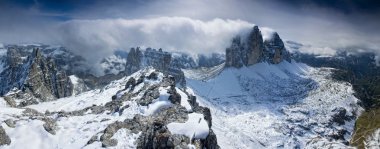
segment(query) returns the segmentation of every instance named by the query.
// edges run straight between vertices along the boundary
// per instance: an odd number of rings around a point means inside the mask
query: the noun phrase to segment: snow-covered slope
[[[223,63],[221,64],[210,68],[206,67],[203,67],[195,69],[182,69],[182,70],[187,78],[193,79],[196,80],[208,80],[208,79],[216,77],[220,72],[222,72],[225,66],[225,64]]]
[[[189,99],[192,95],[175,86],[174,78],[155,71],[154,69],[149,68],[138,71],[130,76],[115,81],[101,89],[97,89],[54,101],[41,103],[23,108],[12,108],[8,106],[6,98],[0,98],[0,144],[0,148],[18,148],[39,149],[62,148],[99,148],[103,147],[116,148],[135,148],[139,146],[143,148],[147,146],[152,147],[164,144],[171,145],[175,147],[193,146],[199,148],[210,145],[216,145],[215,135],[210,128],[211,124],[211,118],[203,111],[209,111],[208,109],[200,106],[193,100]],[[8,136],[11,142],[3,144],[2,136]],[[72,81],[78,78],[71,76]],[[157,140],[154,142],[149,142],[149,140]],[[5,135],[1,130],[5,129]],[[194,126],[189,129],[189,125]]]
[[[219,144],[222,148],[311,148],[315,147],[320,148],[330,147],[347,148],[347,144],[353,131],[355,119],[361,110],[357,100],[353,95],[354,92],[350,84],[343,82],[338,82],[330,79],[331,69],[325,68],[316,69],[300,63],[290,63],[285,61],[279,64],[273,65],[266,63],[259,63],[249,67],[242,67],[241,69],[231,68],[224,69],[222,72],[218,71],[212,71],[220,74],[205,81],[203,77],[196,78],[194,74],[199,74],[199,70],[192,71],[190,70],[185,71],[187,78],[188,92],[194,92],[197,96],[202,105],[210,108],[213,119],[213,129],[216,133]],[[214,74],[208,74],[210,77]]]

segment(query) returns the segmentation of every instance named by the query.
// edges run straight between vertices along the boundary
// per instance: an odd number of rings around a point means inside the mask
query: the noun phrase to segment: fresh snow
[[[153,115],[162,109],[172,105],[168,98],[169,96],[168,91],[169,87],[160,87],[159,92],[160,96],[147,106],[139,106],[136,101],[132,100],[123,102],[123,106],[129,105],[121,115],[117,114],[111,114],[109,110],[99,114],[91,114],[90,110],[86,112],[83,116],[77,116],[59,117],[55,114],[47,117],[56,120],[57,130],[55,136],[49,133],[43,128],[44,121],[37,119],[32,119],[22,115],[25,108],[14,108],[8,106],[2,96],[0,98],[0,124],[4,127],[5,131],[11,139],[13,143],[0,147],[5,149],[12,148],[45,149],[46,148],[101,148],[102,144],[98,141],[87,146],[87,142],[94,135],[102,132],[108,125],[117,121],[123,121],[126,119],[132,119],[136,114],[145,115]],[[46,111],[55,112],[64,111],[68,112],[83,109],[95,105],[103,105],[111,100],[112,95],[125,93],[125,85],[130,77],[138,78],[143,74],[149,74],[153,72],[153,69],[144,69],[129,76],[112,82],[103,88],[85,92],[69,97],[59,99],[55,101],[39,103],[35,105],[31,105],[26,108],[34,109],[42,113]],[[114,148],[136,148],[136,141],[141,133],[135,134],[126,129],[120,129],[114,134],[112,138],[118,140],[118,144]],[[196,131],[196,137],[203,137],[208,134],[200,131],[208,130],[207,122],[203,119],[203,115],[194,113],[189,115],[189,122],[194,123],[196,118],[200,129]],[[191,107],[187,100],[187,95],[176,87],[177,92],[181,95],[181,104],[189,111],[191,111]],[[164,76],[160,73],[157,80],[146,80],[142,84],[146,83],[150,85],[154,85],[160,82]],[[9,128],[3,121],[9,119],[17,120],[15,128]],[[78,82],[78,78],[74,76],[69,77],[74,83]],[[143,88],[143,85],[135,87],[134,94],[135,91]],[[142,91],[137,98],[144,96]],[[199,121],[201,117],[202,121]]]
[[[147,115],[152,115],[158,112],[162,109],[170,107],[173,104],[168,100],[169,94],[167,92],[167,91],[168,90],[161,87],[159,88],[160,96],[159,98],[152,101],[152,103],[147,106],[141,106],[141,110],[143,114],[144,115],[149,116]]]
[[[210,108],[212,116],[212,128],[216,134],[219,145],[223,148],[303,148],[321,147],[326,144],[333,144],[337,147],[346,147],[343,143],[325,138],[324,136],[332,135],[339,130],[344,129],[349,132],[344,136],[345,140],[349,140],[354,127],[354,120],[350,121],[346,121],[345,125],[339,126],[336,123],[330,124],[330,120],[335,113],[333,111],[337,108],[346,108],[348,116],[355,112],[358,116],[361,109],[357,102],[351,85],[347,83],[334,81],[330,78],[331,69],[324,68],[316,69],[301,63],[291,62],[283,62],[277,65],[265,63],[259,63],[249,67],[243,67],[239,69],[233,68],[226,68],[222,71],[214,71],[220,75],[207,74],[217,76],[206,80],[202,79],[195,79],[194,74],[200,74],[199,70],[192,71],[188,70],[185,74],[187,78],[188,92],[194,92],[197,96],[197,100],[203,106]]]
[[[75,75],[72,75],[70,76],[69,77],[71,81],[71,82],[74,86],[78,84],[79,77],[78,79]]]
[[[189,138],[204,139],[208,136],[209,132],[209,128],[207,123],[205,119],[204,118],[203,114],[193,113],[189,114],[188,113],[189,119],[184,123],[178,123],[172,122],[174,123],[169,123],[167,126],[170,132],[173,134],[185,135],[189,137]]]
[[[368,137],[364,143],[365,143],[365,145],[366,149],[378,149],[380,146],[380,129],[377,129],[372,135]]]
[[[222,71],[225,65],[225,63],[223,63],[221,64],[210,68],[206,68],[204,67],[192,70],[190,69],[182,69],[182,70],[187,78],[198,80],[207,80],[216,76]]]
[[[3,97],[0,97],[0,108],[6,107],[7,105],[7,104]]]
[[[181,90],[177,88],[176,89],[177,93],[181,96],[181,106],[185,107],[187,111],[191,112],[192,110],[192,108],[188,100],[189,100],[188,96]]]

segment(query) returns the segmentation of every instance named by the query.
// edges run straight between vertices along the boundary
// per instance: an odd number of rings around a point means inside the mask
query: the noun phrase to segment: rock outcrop
[[[17,49],[10,49],[7,53],[7,58],[8,58],[6,63],[8,67],[2,72],[0,74],[0,83],[2,86],[0,89],[0,95],[4,95],[13,90],[20,90],[15,94],[28,94],[34,97],[39,101],[27,102],[30,103],[41,102],[54,100],[58,98],[66,97],[71,95],[73,90],[72,88],[73,86],[69,78],[64,71],[59,70],[56,65],[53,59],[49,58],[45,58],[42,54],[40,49],[34,49],[31,55],[28,56],[26,60],[23,60],[20,53]],[[22,95],[16,95],[19,96],[24,96]]]
[[[198,149],[219,149],[216,137],[211,128],[211,119],[210,109],[198,105],[194,96],[176,87],[175,78],[169,75],[166,75],[160,72],[150,72],[148,73],[144,73],[139,76],[131,77],[127,81],[124,89],[119,91],[113,96],[111,101],[100,107],[112,112],[108,114],[118,113],[122,114],[123,110],[130,107],[123,107],[123,102],[135,102],[140,106],[154,107],[153,104],[157,103],[157,100],[168,101],[168,106],[160,106],[154,113],[138,114],[131,119],[126,119],[123,121],[116,121],[110,124],[102,131],[91,137],[87,144],[88,145],[98,141],[102,143],[102,147],[112,147],[118,145],[119,141],[113,138],[113,135],[121,129],[127,129],[128,132],[139,135],[135,143],[136,148],[146,149],[157,148],[187,148],[191,145],[193,145]],[[191,138],[185,135],[175,134],[168,129],[168,124],[173,123],[184,123],[188,121],[191,113],[201,114],[207,122],[206,128],[209,128],[209,134],[204,138]],[[186,108],[181,104],[185,98],[191,98],[190,109]],[[107,105],[112,108],[107,108]]]
[[[0,125],[0,146],[5,145],[10,145],[11,144],[11,140],[7,134],[6,133],[3,127]]]
[[[131,48],[131,49],[128,54],[127,59],[125,71],[128,75],[133,73],[139,70],[142,66],[142,61],[143,55],[139,47],[135,48]]]
[[[272,38],[264,41],[260,30],[258,26],[254,26],[252,31],[250,32],[246,38],[241,38],[243,37],[238,36],[232,39],[231,46],[226,49],[226,67],[234,67],[239,68],[243,66],[250,66],[257,63],[262,62],[267,62],[275,64],[282,62],[284,60],[290,61],[290,54],[286,49],[283,42],[277,33],[273,33]]]
[[[266,48],[268,50],[264,52],[264,57],[267,58],[273,58],[268,60],[271,61],[276,64],[279,63],[284,60],[290,62],[291,60],[290,54],[285,47],[283,42],[279,36],[278,33],[274,33],[270,39],[263,42]]]
[[[139,46],[136,48],[131,48],[130,52],[128,54],[126,66],[125,71],[126,74],[129,75],[145,67],[152,67],[164,73],[175,77],[176,82],[180,84],[181,86],[185,86],[185,79],[184,74],[181,69],[180,67],[176,67],[178,63],[178,61],[173,61],[172,54],[164,51],[162,49],[156,50],[157,49],[148,48],[144,51],[140,50]]]

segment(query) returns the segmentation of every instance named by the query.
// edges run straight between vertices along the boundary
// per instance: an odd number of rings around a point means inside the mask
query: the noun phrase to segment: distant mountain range
[[[234,148],[347,148],[354,146],[370,148],[379,144],[377,134],[380,126],[369,118],[371,112],[378,112],[379,82],[379,68],[376,64],[374,54],[370,53],[363,53],[359,55],[351,55],[343,52],[330,57],[307,54],[298,51],[303,45],[296,42],[283,42],[279,35],[274,32],[272,38],[264,39],[259,27],[255,25],[246,36],[237,36],[232,39],[224,54],[192,55],[167,51],[160,49],[135,47],[127,51],[116,50],[113,55],[103,59],[97,66],[104,73],[100,75],[94,73],[86,58],[77,55],[63,47],[38,44],[30,45],[3,45],[0,50],[0,147],[9,148],[189,148],[203,149]]]

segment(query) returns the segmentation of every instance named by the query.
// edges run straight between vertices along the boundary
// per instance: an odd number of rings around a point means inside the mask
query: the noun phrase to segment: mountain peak
[[[0,83],[2,86],[0,89],[0,95],[4,95],[8,96],[11,100],[18,100],[18,98],[28,97],[30,99],[20,101],[20,105],[13,105],[16,106],[24,106],[37,103],[41,101],[49,101],[64,97],[70,96],[72,93],[72,85],[69,78],[64,71],[59,70],[53,60],[48,58],[44,57],[40,49],[38,48],[33,49],[33,52],[29,54],[27,60],[23,60],[19,49],[11,48],[7,54],[7,61],[8,67],[0,73]],[[17,91],[13,92],[15,88]]]
[[[239,68],[243,66],[250,66],[257,63],[262,62],[266,62],[274,64],[280,63],[284,60],[290,61],[290,54],[286,49],[282,40],[279,35],[275,32],[272,38],[268,40],[264,41],[262,34],[258,26],[254,26],[252,30],[246,38],[242,38],[239,36],[235,37],[232,41],[231,46],[226,49],[226,67],[235,67]]]

